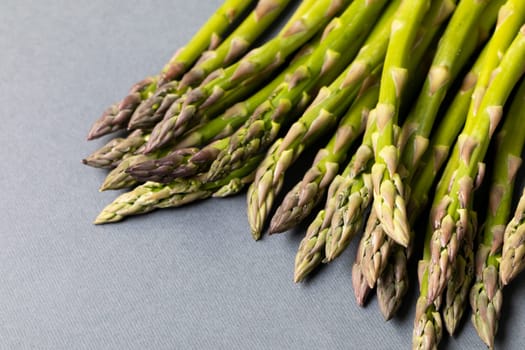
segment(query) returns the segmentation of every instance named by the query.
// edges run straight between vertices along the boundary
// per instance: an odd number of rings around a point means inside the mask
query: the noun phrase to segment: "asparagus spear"
[[[204,182],[201,178],[197,177],[190,179],[178,179],[169,184],[162,184],[154,182],[148,182],[135,188],[131,191],[121,195],[105,208],[103,210],[94,221],[95,224],[101,224],[119,221],[128,216],[146,213],[156,209],[174,207],[180,206],[201,199],[207,198],[219,191],[225,191],[229,194],[233,194],[241,190],[243,185],[247,182],[251,181],[253,172],[261,158],[255,158],[245,164],[243,168],[238,169],[225,178],[215,182]]]
[[[296,255],[295,261],[294,282],[301,282],[314,268],[320,264],[324,256],[324,248],[326,236],[329,225],[329,220],[333,214],[333,208],[327,206],[326,209],[319,212],[308,228],[305,236],[301,242]],[[328,193],[328,197],[331,198],[337,190],[341,180],[341,177],[336,177],[329,188]]]
[[[282,141],[281,148],[277,149],[272,153],[268,153],[265,159],[259,168],[255,179],[248,192],[249,199],[248,216],[254,238],[259,239],[264,221],[272,204],[275,194],[279,192],[287,169],[297,158],[305,148],[333,127],[341,115],[355,97],[366,76],[371,74],[379,66],[383,56],[387,40],[383,36],[388,30],[388,25],[392,18],[389,12],[386,19],[371,35],[353,62],[348,67],[330,86],[322,88],[315,99],[300,119],[293,124]]]
[[[504,240],[503,251],[500,269],[500,276],[502,283],[506,285],[512,281],[524,268],[524,260],[525,252],[524,245],[525,227],[524,223],[525,219],[525,190],[521,197],[513,217],[506,227],[504,235]]]
[[[398,152],[394,140],[394,127],[397,123],[400,102],[408,76],[408,65],[410,50],[415,40],[418,27],[430,5],[430,1],[418,0],[409,0],[402,3],[391,33],[383,69],[379,99],[376,109],[377,113],[376,126],[377,130],[374,136],[374,148],[375,162],[371,170],[374,193],[373,208],[385,231],[390,237],[403,246],[407,246],[409,234],[402,182],[397,172]]]
[[[150,181],[165,183],[171,182],[177,178],[184,177],[190,177],[201,172],[206,172],[211,162],[217,154],[227,147],[229,139],[225,138],[213,142],[200,150],[196,148],[189,148],[179,149],[171,152],[167,155],[158,159],[153,159],[136,164],[127,168],[126,172],[139,181],[143,182]]]
[[[458,139],[453,156],[461,160],[457,169],[453,168],[454,162],[447,166],[446,172],[454,172],[454,178],[450,184],[442,182],[438,185],[431,215],[431,220],[434,232],[431,245],[432,259],[430,267],[429,292],[429,299],[434,300],[442,291],[448,275],[448,261],[452,263],[460,243],[462,234],[468,220],[468,213],[466,206],[472,193],[474,181],[478,168],[478,163],[482,161],[492,135],[502,116],[502,107],[511,91],[522,73],[521,67],[525,64],[522,54],[525,29],[521,29],[504,56],[499,66],[492,73],[492,81],[480,102],[474,95],[465,126]],[[521,20],[515,22],[514,26],[509,26],[511,19],[519,18],[525,15],[525,3],[521,2],[522,12],[515,12],[516,16],[510,15],[503,21],[499,23],[493,38],[502,39],[499,35],[503,29],[510,29],[509,37],[518,30],[512,31]],[[490,60],[497,55],[494,50],[500,53],[501,41],[490,40],[488,55],[485,59],[485,70],[490,67]],[[481,76],[474,93],[484,80]]]
[[[369,114],[368,124],[362,144],[358,149],[341,176],[336,176],[328,191],[328,197],[325,207],[325,211],[319,212],[324,215],[324,228],[327,232],[323,236],[316,237],[307,234],[303,240],[297,253],[296,262],[304,258],[309,260],[309,268],[302,273],[303,278],[322,260],[326,251],[326,261],[334,260],[347,246],[353,236],[361,226],[363,214],[370,202],[371,185],[369,172],[373,155],[371,135],[375,131],[374,112]],[[419,61],[441,24],[453,10],[454,4],[448,1],[439,1],[433,3],[424,23],[429,24],[420,29],[421,37],[414,49],[414,64]],[[382,44],[382,52],[385,52],[388,41],[390,25],[386,25],[386,33],[378,37]],[[309,253],[307,241],[318,240],[317,251]],[[316,254],[317,259],[307,259],[312,254]],[[317,231],[308,229],[308,232],[314,233]],[[301,266],[300,261],[295,266]],[[320,220],[315,219],[314,223]]]
[[[151,181],[161,183],[167,183],[171,182],[176,178],[181,176],[176,176],[178,170],[180,173],[180,166],[187,163],[189,158],[193,157],[199,152],[199,148],[183,148],[174,150],[167,155],[158,159],[151,159],[131,165],[124,171],[140,182],[144,182]],[[195,168],[191,175],[197,174],[200,171],[196,165]]]
[[[217,47],[221,40],[222,35],[227,31],[231,29],[232,24],[242,15],[244,11],[256,1],[252,0],[226,0],[199,30],[187,44],[187,45],[178,50],[162,70],[157,86],[161,86],[168,82],[178,79],[186,72],[206,49],[213,49]]]
[[[413,224],[427,204],[429,192],[437,175],[448,156],[448,151],[459,133],[465,121],[475,84],[483,62],[483,53],[470,72],[466,74],[461,87],[441,121],[435,133],[431,139],[431,144],[423,156],[419,167],[411,178],[411,186],[412,190],[408,204],[409,222]],[[377,292],[379,304],[385,319],[390,319],[395,313],[401,304],[405,289],[405,282],[403,278],[399,278],[407,275],[407,263],[410,253],[406,248],[396,244],[392,240],[388,239],[383,242],[378,241],[376,250],[381,252],[382,259],[375,260],[386,264],[384,256],[388,256],[388,265],[376,269],[382,272],[377,281]],[[400,286],[392,286],[382,280],[392,283],[400,282]],[[385,237],[385,233],[381,231],[381,237]],[[356,259],[361,259],[358,253]]]
[[[326,147],[318,151],[312,167],[308,170],[303,178],[286,196],[273,217],[270,226],[270,233],[283,232],[295,226],[308,216],[324,194],[326,189],[337,174],[340,166],[344,160],[347,152],[353,143],[364,130],[368,116],[369,111],[377,102],[379,88],[376,84],[374,88],[366,89],[364,95],[358,98],[341,120],[335,133]]]
[[[237,103],[228,109],[218,117],[187,133],[175,144],[175,148],[196,147],[207,144],[211,140],[228,136],[241,125],[242,125],[258,106],[271,97],[274,90],[284,81],[285,77],[299,67],[301,63],[304,63],[311,53],[315,44],[314,42],[305,46],[296,56],[289,66],[267,85],[245,100]]]
[[[414,172],[411,178],[411,192],[408,209],[411,214],[411,222],[415,221],[429,201],[428,193],[433,185],[440,170],[449,157],[449,152],[461,130],[464,125],[468,112],[474,89],[478,82],[480,73],[485,65],[486,48],[478,58],[470,71],[466,74],[458,91],[454,96],[454,98],[440,122],[436,130],[432,135],[430,144],[420,161],[420,165]]]
[[[151,97],[144,101],[137,108],[128,123],[128,129],[151,128],[161,119],[167,108],[176,98],[186,91],[188,87],[195,87],[207,76],[213,71],[222,67],[227,67],[248,50],[255,40],[270,26],[289,4],[290,0],[259,0],[255,8],[241,24],[214,50],[205,51],[191,69],[183,75],[179,74],[177,80],[173,80],[159,88]],[[297,10],[302,11],[312,4],[309,0]]]
[[[114,138],[105,145],[81,161],[85,164],[93,167],[102,168],[114,168],[124,159],[132,155],[139,153],[141,148],[146,142],[149,135],[140,130],[136,130],[130,134],[125,138]]]
[[[428,194],[435,178],[448,157],[448,153],[451,146],[456,139],[467,116],[472,94],[482,68],[487,66],[484,62],[484,58],[487,50],[484,50],[469,73],[465,77],[461,87],[441,121],[437,130],[432,137],[430,146],[420,162],[421,164],[420,168],[416,170],[411,178],[411,192],[409,204],[410,222],[414,222],[426,205],[428,198]],[[496,11],[497,13],[502,2],[491,1],[485,10],[479,30],[481,39],[485,34],[491,26],[491,18]],[[387,239],[386,243],[393,247],[394,251],[391,255],[396,255],[400,253],[409,254],[405,248],[395,244]],[[401,301],[391,300],[389,305],[400,305]],[[405,259],[396,259],[396,264],[402,263],[408,261]],[[406,262],[404,266],[396,266],[395,270],[406,269]],[[431,320],[432,310],[431,308],[427,317]],[[486,85],[489,81],[480,81],[480,84]],[[401,298],[403,295],[396,295],[395,298]],[[390,248],[380,248],[386,250]],[[389,273],[385,269],[384,273]]]
[[[525,27],[522,28],[503,57],[499,66],[494,72],[492,80],[477,110],[478,112],[474,118],[472,103],[465,126],[438,186],[431,214],[431,227],[425,243],[424,259],[420,263],[420,295],[417,305],[413,339],[414,347],[434,347],[440,341],[441,324],[435,320],[435,303],[440,297],[450,273],[450,266],[454,261],[469,221],[468,213],[471,194],[474,184],[474,179],[478,171],[478,163],[483,159],[491,137],[501,117],[502,106],[525,68]],[[425,342],[432,339],[433,343]]]
[[[152,96],[148,100],[144,102],[140,109],[133,117],[134,121],[132,127],[138,127],[138,125],[143,125],[154,126],[158,121],[162,120],[170,108],[174,103],[187,89],[180,86],[179,81],[175,80],[165,84]],[[284,27],[280,32],[282,34],[289,30],[291,26],[305,14],[315,2],[315,0],[303,0],[297,9]],[[231,35],[232,39],[239,36],[239,31],[241,35],[245,35],[245,29],[242,30],[238,30]],[[214,79],[213,72],[211,72],[206,80]],[[226,42],[223,46],[229,50],[230,45]],[[251,22],[249,18],[247,21]]]
[[[398,147],[401,151],[401,160],[399,167],[402,180],[409,183],[411,177],[427,147],[429,142],[428,138],[439,108],[450,85],[473,52],[477,45],[477,37],[481,32],[478,27],[491,27],[497,18],[497,9],[488,9],[492,12],[484,11],[487,1],[466,0],[460,2],[442,36],[422,90],[415,104],[403,125]],[[370,224],[374,229],[369,232],[365,231],[357,254],[362,254],[361,263],[363,272],[372,288],[388,261],[388,256],[394,243],[392,239],[388,237],[385,231]],[[407,187],[406,194],[408,200],[409,191]],[[481,19],[482,24],[478,24]]]
[[[484,58],[479,58],[471,71],[467,74],[459,91],[444,117],[432,139],[432,143],[421,162],[422,166],[413,178],[412,189],[409,204],[409,211],[413,220],[419,215],[429,199],[428,194],[438,173],[448,157],[448,151],[457,137],[468,113],[471,98]],[[421,348],[426,349],[434,347],[441,338],[442,326],[441,317],[434,304],[427,305],[426,291],[421,289],[416,309],[415,331],[420,336],[415,344]],[[426,267],[430,258],[429,251],[426,247],[423,259],[419,264],[419,277],[420,285],[425,277]],[[404,248],[396,244],[394,254],[400,252],[409,253]]]
[[[140,182],[152,181],[163,183],[169,183],[175,179],[181,177],[190,177],[204,171],[208,168],[210,162],[208,159],[226,147],[228,139],[219,139],[201,150],[194,148],[186,148],[169,151],[169,149],[162,149],[146,155],[142,154],[133,155],[125,159],[114,169],[108,174],[99,191],[112,190],[116,190],[133,186]]]
[[[369,174],[373,161],[372,136],[376,131],[375,119],[369,118],[375,122],[366,130],[371,133],[369,137],[365,137],[363,142],[349,165],[350,170],[344,172],[345,186],[341,186],[339,192],[330,204],[337,208],[331,221],[331,226],[327,235],[326,254],[326,260],[331,261],[341,254],[360,227],[363,219],[363,215],[370,203],[372,190],[363,180],[363,174]],[[429,27],[423,30],[423,35],[413,50],[413,60],[409,63],[415,67],[418,64],[440,25],[450,14],[454,8],[454,3],[447,1],[433,3],[424,22],[429,23]],[[377,116],[377,112],[371,111],[370,116]],[[364,268],[361,264],[361,272],[365,274]]]
[[[500,316],[502,300],[502,285],[499,278],[500,264],[505,226],[510,215],[514,185],[517,171],[521,164],[521,155],[525,140],[525,130],[522,126],[521,109],[525,100],[525,82],[522,82],[519,89],[514,98],[502,127],[497,136],[498,143],[496,153],[496,158],[492,167],[493,171],[489,202],[489,208],[480,241],[476,253],[476,284],[471,288],[470,301],[473,312],[472,321],[480,337],[490,348],[494,348],[494,340]]]
[[[294,114],[290,113],[298,103],[309,100],[315,90],[320,86],[331,83],[340,71],[344,69],[360,47],[363,40],[384,2],[378,2],[367,5],[360,1],[355,1],[340,17],[333,20],[328,26],[320,46],[312,55],[311,59],[296,71],[279,89],[274,98],[261,106],[250,120],[246,122],[245,126],[235,133],[230,146],[227,151],[221,153],[210,169],[213,178],[219,177],[241,165],[245,160],[255,154],[266,151],[267,147],[275,140],[282,124],[289,122]],[[391,4],[376,27],[383,28],[387,25],[382,22],[387,22],[398,5],[398,1]],[[381,30],[376,30],[369,36],[375,38]],[[366,46],[375,40],[368,39]],[[374,53],[373,47],[366,52]],[[358,84],[353,85],[354,90]],[[380,62],[380,50],[378,56]]]
[[[184,148],[171,151],[168,149],[162,149],[146,155],[142,154],[138,154],[130,156],[122,160],[114,170],[110,171],[100,188],[100,191],[112,190],[116,190],[134,186],[139,182],[153,181],[155,182],[168,183],[178,177],[189,177],[198,173],[206,170],[206,158],[213,149],[224,149],[227,143],[225,138],[216,141],[209,145],[206,150],[199,151],[197,148]],[[192,159],[191,163],[188,159]]]
[[[243,13],[255,0],[226,0],[214,13],[188,43],[185,47],[179,49],[164,68],[160,76],[156,77],[149,77],[135,84],[131,89],[127,96],[120,102],[108,108],[94,124],[88,134],[88,140],[93,139],[126,127],[134,111],[139,105],[143,101],[150,97],[157,87],[176,78],[186,71],[201,54],[207,48],[212,49],[216,47],[221,40],[221,36],[230,29],[235,22]]]
[[[260,47],[251,51],[239,61],[227,68],[216,71],[200,86],[188,92],[170,107],[163,120],[156,125],[146,147],[146,151],[150,152],[161,147],[186,131],[193,126],[199,123],[198,113],[208,106],[212,105],[222,98],[227,91],[234,89],[246,80],[261,81],[272,71],[278,67],[295,51],[303,45],[327,24],[327,22],[348,2],[339,0],[321,0],[314,3],[301,17],[293,22],[286,31]],[[245,87],[240,87],[241,93],[246,91]]]
[[[292,61],[289,66],[265,87],[244,101],[236,104],[230,108],[222,115],[191,131],[172,147],[176,149],[193,148],[204,146],[195,156],[179,157],[177,150],[173,156],[169,154],[160,159],[154,159],[131,167],[126,171],[140,181],[169,182],[178,177],[185,177],[193,175],[198,171],[208,171],[209,166],[217,157],[220,152],[225,150],[232,143],[230,135],[254,112],[256,108],[270,98],[275,95],[275,90],[296,71],[298,67],[305,63],[311,55],[314,47],[318,44],[318,39],[302,48]]]
[[[216,50],[204,53],[194,67],[185,74],[181,79],[179,89],[185,89],[185,87],[194,87],[201,83],[211,72],[220,67],[226,67],[232,63],[246,51],[251,45],[275,20],[289,4],[291,0],[259,0],[256,7],[250,15],[244,21]],[[312,1],[305,1],[308,7],[312,5]],[[305,9],[297,9],[301,12]]]
[[[325,109],[321,109],[318,114],[308,113],[308,110],[290,129],[285,138],[280,139],[275,142],[280,145],[273,152],[269,152],[257,170],[254,182],[248,189],[248,218],[254,239],[259,239],[262,232],[264,221],[273,203],[274,197],[280,192],[284,179],[285,172],[298,157],[305,148],[331,128],[337,121],[338,116],[343,112],[339,109],[335,109],[333,113],[329,112]],[[316,100],[311,106],[317,107]],[[317,115],[314,118],[307,119],[313,115]],[[320,91],[323,97],[323,90]]]

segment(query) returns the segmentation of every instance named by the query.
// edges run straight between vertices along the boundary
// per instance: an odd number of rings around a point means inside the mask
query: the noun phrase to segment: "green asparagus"
[[[135,188],[131,191],[121,195],[105,208],[103,210],[94,221],[95,224],[101,224],[119,221],[128,216],[146,213],[157,209],[181,206],[197,200],[206,198],[221,190],[225,187],[229,189],[229,195],[241,190],[243,183],[251,181],[253,172],[255,168],[260,161],[260,158],[255,158],[251,161],[246,163],[244,167],[232,172],[228,177],[216,182],[208,183],[204,182],[198,177],[187,179],[178,179],[169,184],[162,184],[154,182],[148,182]]]
[[[271,72],[283,64],[290,55],[303,45],[325,26],[328,22],[341,8],[347,4],[347,0],[321,0],[314,3],[302,16],[289,26],[288,30],[258,48],[251,51],[239,61],[227,68],[215,71],[205,82],[198,87],[190,91],[173,104],[167,112],[163,120],[156,125],[146,147],[146,151],[150,152],[163,146],[195,125],[200,122],[196,115],[201,109],[214,104],[224,96],[227,91],[234,89],[243,82],[249,79],[255,82],[263,80]],[[245,88],[241,86],[241,92],[246,92]]]
[[[413,341],[415,347],[421,345],[423,339],[433,339],[436,344],[440,342],[439,332],[432,328],[433,323],[426,320],[435,313],[434,303],[440,298],[451,272],[451,268],[462,242],[469,220],[469,204],[480,162],[483,159],[492,135],[502,115],[502,107],[511,91],[525,69],[525,26],[519,32],[502,58],[499,66],[494,71],[491,82],[479,105],[473,99],[466,123],[436,191],[431,216],[431,229],[425,243],[424,259],[420,263],[420,295],[416,314]],[[479,112],[473,115],[473,109]]]
[[[282,125],[288,124],[294,115],[291,111],[295,110],[297,104],[309,101],[313,94],[320,86],[330,84],[340,72],[347,66],[359,49],[384,2],[380,1],[374,2],[367,5],[367,1],[356,1],[338,18],[334,19],[328,26],[319,46],[313,53],[309,61],[302,66],[281,86],[273,99],[260,106],[253,118],[246,122],[245,126],[235,133],[231,145],[228,150],[219,155],[218,160],[211,166],[212,179],[230,171],[241,165],[247,159],[255,154],[266,151],[269,145],[275,140]],[[398,5],[398,1],[394,1],[382,17],[381,22],[387,22]],[[378,23],[376,27],[383,28],[386,24]],[[375,34],[370,34],[374,39],[377,35],[377,29]],[[375,52],[371,50],[364,50],[368,52]],[[366,43],[372,42],[369,38]]]
[[[452,263],[460,245],[461,237],[468,221],[468,211],[466,206],[471,195],[478,170],[478,164],[483,160],[492,135],[502,116],[502,107],[523,71],[525,64],[523,53],[525,42],[525,28],[518,32],[512,44],[506,52],[500,64],[490,76],[492,80],[482,99],[478,101],[474,95],[463,131],[460,135],[452,156],[460,160],[457,169],[453,168],[454,162],[447,164],[446,172],[454,172],[453,181],[449,183],[440,182],[433,202],[431,218],[434,232],[431,245],[432,259],[430,267],[429,288],[429,299],[433,300],[442,293],[448,274],[448,262]],[[496,27],[495,35],[503,28],[507,29],[510,16]],[[490,51],[485,59],[485,69],[490,68],[489,60],[497,54]],[[490,50],[501,47],[499,41],[491,40],[488,45]],[[474,93],[483,81],[481,76]],[[523,13],[518,13],[516,17],[525,15],[525,8]],[[512,36],[512,29],[509,36]],[[525,3],[521,3],[524,8]]]
[[[471,288],[470,301],[473,311],[472,321],[481,338],[490,348],[494,348],[494,340],[500,316],[502,300],[502,286],[499,276],[502,249],[505,226],[511,213],[511,205],[515,179],[518,169],[522,163],[521,156],[525,140],[525,128],[521,128],[521,109],[525,100],[525,82],[522,82],[519,89],[514,98],[505,120],[497,137],[498,143],[496,153],[496,158],[492,166],[493,170],[488,209],[484,227],[476,253],[476,284]]]
[[[176,54],[172,57],[167,65],[163,68],[163,72],[157,77],[149,77],[135,84],[131,89],[129,93],[121,102],[109,107],[93,125],[88,135],[89,140],[93,139],[126,127],[132,115],[141,102],[149,98],[155,92],[156,88],[176,78],[186,71],[193,63],[207,48],[211,49],[217,46],[221,40],[221,36],[230,29],[235,22],[255,0],[225,0],[224,2],[193,37],[186,46],[178,50]]]
[[[177,80],[170,79],[171,81],[162,85],[151,97],[144,101],[137,107],[128,124],[128,129],[147,128],[153,127],[155,123],[161,120],[168,107],[175,101],[176,97],[187,91],[188,87],[195,87],[206,77],[215,70],[223,67],[227,67],[248,50],[257,38],[270,26],[289,4],[290,0],[259,0],[256,7],[248,16],[218,47],[212,50],[205,51],[191,69],[183,75],[177,74]],[[303,11],[311,5],[309,0],[304,3],[298,11]]]
[[[84,159],[83,158],[83,163],[90,166],[100,168],[114,168],[124,159],[132,155],[140,154],[141,148],[146,142],[149,135],[140,130],[136,130],[124,138],[114,138],[105,145]]]
[[[429,143],[428,138],[439,108],[451,83],[459,73],[476,48],[478,40],[474,40],[472,33],[476,34],[481,33],[483,27],[491,27],[496,20],[498,10],[490,8],[490,12],[484,11],[487,1],[467,0],[460,2],[442,36],[422,90],[414,106],[403,125],[398,146],[401,153],[399,172],[406,188],[405,193],[406,200],[410,198],[410,190],[406,185],[410,183],[410,179],[417,168],[421,157],[424,153]],[[382,229],[375,229],[370,232],[365,232],[361,240],[359,252],[364,255],[361,259],[362,270],[372,288],[379,277],[387,262],[389,253],[394,242]]]
[[[377,84],[375,87],[365,90],[364,95],[358,98],[341,120],[335,133],[326,147],[318,151],[312,167],[308,170],[303,178],[286,196],[273,217],[270,226],[270,232],[273,233],[285,231],[295,226],[307,217],[323,196],[327,188],[337,174],[340,166],[353,142],[357,139],[364,130],[368,116],[369,111],[377,102],[379,88]]]

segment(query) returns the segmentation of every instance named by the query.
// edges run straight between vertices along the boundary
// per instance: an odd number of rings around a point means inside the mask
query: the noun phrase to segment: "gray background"
[[[176,48],[182,45],[219,4],[220,0],[194,1],[170,0],[102,0],[80,1],[50,0],[2,0],[0,4],[0,102],[2,178],[0,192],[0,349],[114,349],[118,348],[291,349],[320,348],[405,349],[410,347],[415,292],[411,293],[400,318],[384,323],[374,298],[364,310],[356,306],[350,280],[350,268],[356,244],[342,257],[304,284],[294,286],[292,279],[294,256],[303,231],[299,230],[253,242],[245,217],[244,195],[222,200],[210,200],[175,210],[161,211],[113,225],[93,226],[91,221],[117,194],[96,192],[106,172],[81,165],[82,158],[105,143],[108,138],[87,143],[85,137],[90,125],[106,106],[122,97],[132,83],[159,70]],[[503,349],[521,349],[525,340],[525,283],[522,279],[505,291],[504,313],[497,345]],[[443,348],[458,349],[484,348],[469,322],[465,322],[458,338],[445,338]]]

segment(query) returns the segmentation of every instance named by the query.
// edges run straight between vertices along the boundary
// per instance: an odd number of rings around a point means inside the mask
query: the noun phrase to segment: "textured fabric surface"
[[[90,222],[117,194],[96,192],[107,172],[83,166],[79,161],[109,139],[85,142],[88,129],[106,106],[120,99],[132,83],[156,72],[220,4],[220,0],[193,1],[171,0],[85,0],[1,0],[0,7],[0,101],[2,179],[0,191],[0,349],[406,349],[410,347],[414,304],[417,295],[414,285],[399,317],[388,323],[383,321],[374,298],[364,310],[356,305],[351,287],[350,268],[356,249],[355,242],[346,254],[302,285],[293,285],[293,262],[304,228],[252,242],[245,216],[245,197],[241,195],[227,199],[211,200],[174,210],[165,210],[112,225],[94,226]],[[522,279],[506,290],[497,348],[522,349],[525,342],[525,284]],[[484,349],[470,322],[465,321],[457,338],[444,338],[443,349]]]

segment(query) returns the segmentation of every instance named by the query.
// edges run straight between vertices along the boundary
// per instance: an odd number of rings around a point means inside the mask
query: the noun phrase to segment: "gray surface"
[[[180,209],[162,211],[114,225],[94,227],[91,222],[101,208],[115,197],[115,193],[98,193],[97,189],[106,172],[81,166],[80,159],[106,142],[107,138],[88,143],[85,138],[89,126],[105,107],[120,98],[132,83],[158,70],[176,48],[184,43],[221,1],[217,0],[197,1],[167,0],[136,1],[110,0],[73,1],[59,0],[2,0],[0,6],[0,116],[2,128],[0,155],[3,162],[4,175],[0,186],[0,349],[145,349],[197,348],[208,349],[299,349],[312,348],[407,349],[411,341],[413,302],[408,302],[401,318],[385,324],[373,299],[366,309],[359,309],[354,302],[349,271],[355,248],[303,285],[292,284],[293,262],[301,231],[270,237],[256,243],[252,241],[246,221],[244,195],[222,200],[211,200]],[[525,323],[524,279],[505,292],[504,315],[498,345],[501,349],[522,349],[525,342],[523,327]],[[456,349],[484,348],[467,321],[457,339],[445,339],[443,348]]]

